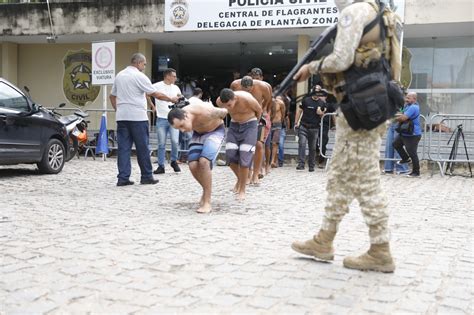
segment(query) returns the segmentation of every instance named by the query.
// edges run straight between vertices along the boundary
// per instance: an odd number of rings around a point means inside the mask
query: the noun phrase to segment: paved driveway
[[[294,171],[294,167],[278,168],[258,187],[249,187],[247,200],[242,203],[235,201],[231,192],[234,182],[233,174],[227,167],[215,167],[214,172],[213,212],[207,216],[194,213],[201,190],[185,166],[181,174],[174,174],[169,167],[158,185],[115,187],[115,160],[93,161],[89,159],[70,161],[60,175],[37,175],[32,166],[0,168],[0,314],[53,313],[266,313],[357,314],[372,313],[473,314],[473,251],[474,179],[423,175],[420,180],[396,176],[383,176],[382,181],[390,200],[393,253],[398,267],[394,275],[349,270],[342,267],[342,259],[349,254],[358,254],[368,248],[367,230],[356,202],[344,220],[335,241],[336,257],[333,263],[323,263],[300,257],[289,248],[292,240],[309,238],[319,228],[325,196],[326,174],[319,170],[314,173]],[[132,178],[139,183],[138,167],[135,162]]]

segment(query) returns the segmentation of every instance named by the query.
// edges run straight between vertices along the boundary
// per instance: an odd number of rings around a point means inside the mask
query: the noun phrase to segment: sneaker
[[[181,172],[181,170],[177,162],[176,161],[172,161],[170,165],[173,168],[174,172]]]
[[[134,183],[133,181],[127,180],[128,181],[124,181],[120,182],[122,181],[117,182],[116,186],[124,186],[133,185]]]
[[[405,164],[411,162],[411,160],[409,157],[407,160],[403,160],[403,159],[399,161],[396,162],[396,164]]]
[[[227,165],[226,161],[222,160],[223,159],[219,159],[216,161],[216,165],[221,166],[225,166]]]
[[[148,184],[153,185],[158,183],[159,181],[160,180],[156,179],[151,178],[153,179],[141,180],[141,182],[139,183],[144,184]]]
[[[390,174],[394,174],[394,171],[392,170],[383,170],[382,173],[383,175]]]
[[[419,175],[421,174],[412,172],[408,174],[407,173],[406,177],[417,178],[421,176]]]
[[[152,173],[157,174],[164,174],[165,172],[165,170],[163,166],[160,166]]]
[[[309,167],[308,171],[310,172],[314,172],[315,171],[314,167]]]
[[[408,170],[404,170],[406,171],[398,171],[397,170],[396,175],[407,175],[411,172]]]
[[[278,163],[278,167],[283,167],[283,161],[279,161]]]
[[[299,164],[296,168],[296,170],[304,170],[304,165]]]

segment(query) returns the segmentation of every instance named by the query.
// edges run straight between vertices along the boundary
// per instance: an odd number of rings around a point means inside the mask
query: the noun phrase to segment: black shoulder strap
[[[382,16],[385,8],[385,5],[382,1],[379,6],[379,12],[375,18],[368,24],[364,27],[363,33],[362,37],[363,36],[366,34],[374,27],[379,23],[381,23],[381,39],[384,40],[385,38],[385,29],[383,26]],[[382,35],[382,31],[383,33],[383,38]]]

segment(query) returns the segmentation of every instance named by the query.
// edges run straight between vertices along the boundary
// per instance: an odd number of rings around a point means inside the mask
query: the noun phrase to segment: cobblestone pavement
[[[423,175],[421,179],[384,175],[381,180],[390,200],[393,255],[398,269],[392,274],[353,271],[342,267],[342,259],[349,254],[360,254],[368,248],[367,230],[356,202],[342,224],[335,241],[336,255],[334,263],[323,263],[299,256],[290,249],[291,241],[308,239],[319,228],[325,196],[326,175],[320,169],[313,173],[296,171],[290,166],[274,170],[259,187],[249,187],[247,200],[242,203],[235,201],[231,191],[235,180],[229,168],[215,167],[213,202],[215,211],[208,215],[199,215],[195,211],[201,190],[185,165],[181,174],[174,174],[169,166],[157,185],[115,186],[115,160],[93,161],[89,159],[69,162],[60,175],[38,175],[34,166],[0,167],[0,314],[129,313],[149,314],[178,313],[359,314],[372,313],[395,314],[415,313],[428,314],[473,314],[473,211],[474,179]],[[132,179],[139,181],[138,167],[135,162]]]

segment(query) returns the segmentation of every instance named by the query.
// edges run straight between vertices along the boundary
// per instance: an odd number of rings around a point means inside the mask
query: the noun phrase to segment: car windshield
[[[23,95],[9,85],[3,82],[0,82],[0,108],[3,108],[12,110],[23,111],[28,110],[28,107],[26,99]]]

